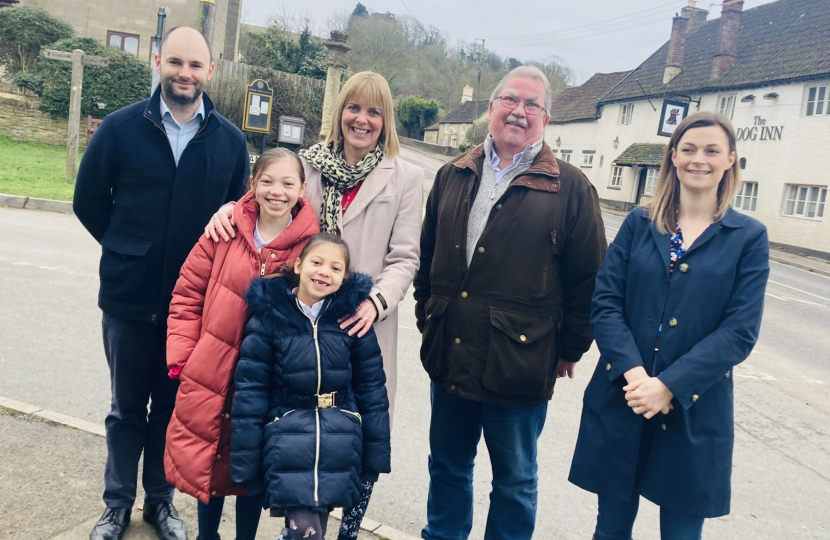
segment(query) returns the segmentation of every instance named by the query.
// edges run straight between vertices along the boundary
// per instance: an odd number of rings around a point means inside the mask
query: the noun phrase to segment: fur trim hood
[[[247,302],[249,306],[249,314],[256,315],[265,321],[276,324],[281,319],[294,317],[297,312],[296,298],[292,291],[292,287],[284,277],[267,279],[259,278],[252,283],[247,295]],[[353,272],[349,278],[342,284],[339,290],[327,298],[320,315],[320,320],[332,320],[336,321],[344,317],[355,313],[359,304],[368,298],[373,284],[371,277],[363,273]]]

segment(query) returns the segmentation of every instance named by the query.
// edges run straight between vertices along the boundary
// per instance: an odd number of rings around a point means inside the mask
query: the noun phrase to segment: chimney
[[[682,72],[683,61],[685,48],[687,28],[689,23],[689,18],[682,16],[674,16],[673,21],[671,36],[669,43],[666,64],[664,70],[663,85],[667,84],[675,77]]]
[[[461,102],[462,103],[473,100],[473,88],[466,84],[462,91],[462,95]]]
[[[718,78],[725,72],[734,65],[737,51],[737,44],[742,15],[744,0],[730,0],[722,3],[722,14],[720,20],[716,48],[716,53],[713,59],[711,78]]]
[[[690,33],[695,31],[705,23],[709,12],[707,10],[696,7],[696,0],[689,0],[687,7],[682,8],[680,16],[689,18],[689,22],[687,32]]]

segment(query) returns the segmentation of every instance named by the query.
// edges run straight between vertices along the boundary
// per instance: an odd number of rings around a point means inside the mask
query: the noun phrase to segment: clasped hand
[[[659,413],[667,414],[674,408],[671,402],[673,394],[659,378],[649,376],[643,367],[638,367],[625,372],[625,378],[628,383],[623,389],[629,407],[637,414],[642,414],[647,420]]]

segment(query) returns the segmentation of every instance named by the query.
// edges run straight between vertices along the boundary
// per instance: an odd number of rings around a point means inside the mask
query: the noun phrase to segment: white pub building
[[[830,0],[779,0],[743,12],[743,0],[725,1],[720,19],[707,20],[708,13],[691,2],[673,20],[670,40],[633,71],[596,75],[581,86],[569,89],[555,97],[545,138],[560,158],[582,168],[604,203],[626,210],[651,199],[665,146],[675,126],[690,113],[706,110],[721,113],[731,120],[737,133],[742,185],[732,207],[760,219],[768,228],[772,244],[830,259],[830,209],[826,209],[830,170]]]

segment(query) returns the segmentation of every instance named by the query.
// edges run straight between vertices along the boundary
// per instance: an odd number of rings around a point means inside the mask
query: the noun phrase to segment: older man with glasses
[[[439,170],[427,203],[421,238],[421,265],[415,281],[416,317],[422,335],[421,360],[431,379],[430,476],[427,521],[421,536],[427,540],[467,539],[472,526],[472,477],[477,445],[483,432],[492,466],[493,478],[485,539],[531,539],[534,530],[537,501],[537,445],[557,377],[573,377],[574,366],[593,341],[588,322],[594,280],[607,246],[596,191],[579,169],[557,159],[543,138],[552,99],[547,78],[537,67],[520,66],[503,78],[490,97],[489,132],[485,142]]]

